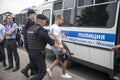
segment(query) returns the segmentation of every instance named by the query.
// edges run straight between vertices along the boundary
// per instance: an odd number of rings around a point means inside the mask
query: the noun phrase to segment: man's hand
[[[64,48],[61,49],[63,54],[67,53],[66,52],[66,49]]]
[[[109,50],[113,51],[117,49],[117,48],[118,47],[114,46]]]
[[[120,45],[115,45],[117,46],[113,46],[111,49],[111,51],[113,51],[119,48],[120,48]]]
[[[6,36],[7,34],[7,32],[4,32],[3,36]]]

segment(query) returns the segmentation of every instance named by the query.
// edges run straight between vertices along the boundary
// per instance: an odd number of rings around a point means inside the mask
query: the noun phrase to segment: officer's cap
[[[38,14],[37,17],[37,19],[43,19],[43,20],[48,18],[42,14]]]

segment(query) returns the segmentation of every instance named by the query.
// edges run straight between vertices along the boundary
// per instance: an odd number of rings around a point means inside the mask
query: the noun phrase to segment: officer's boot
[[[21,73],[24,74],[25,77],[29,78],[28,71],[30,69],[30,65],[28,63],[25,68],[21,70]]]
[[[31,65],[31,71],[30,75],[32,76],[36,74],[37,72],[36,68],[33,68]]]

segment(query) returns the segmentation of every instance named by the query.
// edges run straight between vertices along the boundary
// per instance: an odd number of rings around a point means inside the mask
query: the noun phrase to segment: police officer
[[[42,80],[46,73],[46,69],[45,56],[46,58],[45,52],[45,48],[47,43],[51,45],[51,46],[58,47],[62,48],[63,52],[66,52],[66,50],[64,49],[62,45],[57,45],[54,40],[49,37],[47,30],[43,28],[46,23],[46,18],[47,20],[46,16],[45,16],[41,14],[40,14],[38,15],[37,16],[37,24],[29,28],[27,32],[28,46],[29,56],[30,54],[31,60],[32,58],[31,64],[35,66],[32,66],[37,69],[37,74],[36,72],[35,76],[34,76],[29,80]]]
[[[29,9],[31,10],[28,10],[27,15],[28,17],[25,23],[25,27],[23,29],[24,43],[26,51],[28,52],[28,46],[27,35],[27,31],[29,28],[30,27],[34,25],[36,23],[34,22],[35,16],[35,11],[33,9]],[[32,65],[30,63],[26,65],[24,69],[21,70],[22,75],[23,74],[28,78],[29,77],[28,72],[29,69],[31,69],[31,75],[33,75],[35,70],[33,70]],[[31,63],[31,58],[30,61]],[[28,53],[28,55],[29,55],[29,54]]]

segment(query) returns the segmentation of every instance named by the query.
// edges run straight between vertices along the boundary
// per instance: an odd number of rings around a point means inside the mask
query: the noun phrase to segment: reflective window
[[[15,17],[15,22],[18,26],[19,25],[21,24],[21,20],[22,14],[17,14]]]
[[[22,14],[21,23],[24,24],[25,24],[25,23],[27,19],[27,14]]]
[[[61,10],[56,10],[58,11],[54,11],[52,17],[52,24],[54,24],[56,16],[59,14],[63,15],[63,11]]]
[[[76,23],[77,26],[83,26],[98,27],[105,27],[110,28],[108,27],[113,27],[113,26],[115,22],[116,7],[118,5],[115,3],[108,3],[110,4],[106,4],[94,6],[82,8],[78,8],[77,10]]]
[[[63,14],[64,18],[64,22],[63,25],[66,26],[73,26],[74,22],[74,9],[69,9],[71,10],[64,10]]]
[[[55,10],[59,10],[62,9],[63,3],[62,1],[57,1],[59,2],[55,2],[54,5],[53,9]]]
[[[90,5],[93,4],[93,0],[78,0],[77,3],[78,1],[78,6]]]
[[[50,10],[48,9],[49,10],[44,10],[43,13],[48,19],[46,23],[46,26],[48,26],[50,22]]]
[[[64,0],[64,9],[70,8],[74,8],[74,1],[76,0]]]
[[[114,0],[95,0],[95,3],[100,3],[112,1],[116,1]]]
[[[74,24],[74,9],[71,9],[67,10],[63,10],[57,11],[59,10],[55,11],[54,12],[53,16],[52,20],[53,18],[52,23],[54,23],[55,19],[58,14],[60,14],[64,16],[64,23],[61,25],[59,26],[64,26],[62,25],[67,26],[73,26]]]

